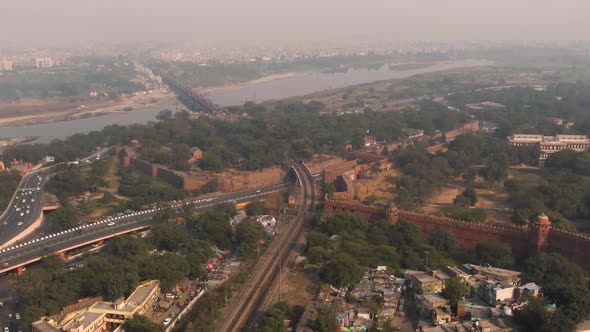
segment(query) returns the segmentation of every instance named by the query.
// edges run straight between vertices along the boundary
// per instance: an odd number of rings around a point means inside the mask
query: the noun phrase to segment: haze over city
[[[586,1],[570,0],[561,1],[509,0],[483,1],[461,0],[374,0],[368,1],[346,0],[302,0],[198,1],[180,0],[174,1],[140,0],[120,1],[114,0],[92,1],[61,0],[57,1],[1,0],[2,11],[0,45],[29,43],[42,45],[97,42],[114,43],[144,41],[191,42],[201,45],[221,46],[276,45],[302,45],[368,43],[425,40],[434,41],[478,40],[513,41],[567,41],[587,39],[590,26],[587,14],[590,10],[590,3]]]
[[[590,0],[203,0],[0,0],[0,332],[345,332],[590,332]]]

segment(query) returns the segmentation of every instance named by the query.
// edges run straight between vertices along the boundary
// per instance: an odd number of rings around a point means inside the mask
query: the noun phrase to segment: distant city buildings
[[[35,65],[37,69],[42,69],[49,68],[55,66],[55,61],[50,57],[45,57],[41,58],[36,58],[35,61]]]
[[[553,153],[563,150],[568,149],[580,152],[590,150],[590,139],[584,135],[565,135],[547,136],[532,134],[515,134],[507,139],[511,145],[519,147],[532,146],[539,143],[541,151],[539,159],[541,164]]]
[[[1,71],[12,71],[13,69],[13,62],[11,61],[6,60],[2,60],[1,62],[0,60],[0,67]]]

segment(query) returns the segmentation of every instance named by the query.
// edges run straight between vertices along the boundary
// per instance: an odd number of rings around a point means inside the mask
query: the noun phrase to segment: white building
[[[590,150],[590,139],[584,135],[563,135],[549,136],[526,134],[516,134],[507,138],[511,145],[519,147],[528,146],[539,144],[541,151],[539,161],[540,159],[541,164],[552,154],[561,150],[568,149],[580,152]]]
[[[36,68],[39,69],[54,67],[55,63],[53,59],[49,57],[44,57],[46,58],[39,58],[35,59]]]
[[[12,71],[13,69],[13,63],[11,61],[3,60],[4,61],[0,61],[0,69],[3,71]]]

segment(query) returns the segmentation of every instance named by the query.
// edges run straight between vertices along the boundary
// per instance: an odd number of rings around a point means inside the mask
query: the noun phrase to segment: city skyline
[[[247,2],[179,1],[163,3],[152,0],[142,1],[132,0],[122,3],[111,0],[93,4],[70,0],[47,3],[33,3],[29,1],[3,0],[5,16],[0,22],[0,29],[11,32],[0,37],[0,46],[29,44],[50,45],[78,43],[190,42],[202,47],[258,45],[306,45],[394,42],[403,42],[416,40],[431,41],[481,40],[502,41],[557,41],[566,42],[587,39],[586,32],[590,26],[585,19],[590,3],[568,0],[559,3],[524,0],[474,1],[460,0],[438,1],[377,0],[369,2],[324,0],[320,2],[255,0]]]

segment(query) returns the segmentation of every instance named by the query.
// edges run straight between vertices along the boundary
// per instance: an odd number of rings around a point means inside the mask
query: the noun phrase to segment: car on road
[[[29,214],[30,212],[30,210],[26,210],[26,214]]]
[[[8,327],[4,327],[4,332],[9,332],[9,328]]]
[[[173,299],[175,298],[174,294],[170,293],[166,293],[165,296],[165,297],[169,299]]]
[[[20,313],[17,312],[15,315],[15,318],[18,320],[22,319],[21,318]]]
[[[255,193],[261,193],[261,189],[259,189],[255,191],[257,192]]]
[[[112,222],[112,221],[106,224],[109,226],[114,226],[115,224],[115,222]]]
[[[22,211],[20,214],[21,217],[25,215],[24,214]]]
[[[17,225],[20,226],[24,223],[21,221],[22,222],[18,222]]]
[[[31,202],[33,202],[34,204],[35,201],[33,197],[31,200]]]
[[[167,318],[163,321],[163,325],[165,326],[168,326],[171,321],[171,318]]]
[[[8,319],[11,320],[13,318],[13,314],[11,313],[8,315]]]

